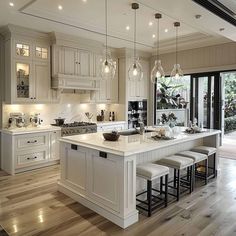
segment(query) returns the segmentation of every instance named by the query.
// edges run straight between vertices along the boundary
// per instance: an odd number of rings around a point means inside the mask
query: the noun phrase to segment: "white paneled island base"
[[[155,141],[149,137],[156,134],[152,132],[141,135],[120,136],[119,142],[110,142],[103,139],[102,133],[87,134],[67,137],[63,137],[60,141],[61,177],[58,183],[60,191],[113,222],[123,228],[127,227],[138,221],[138,212],[136,209],[136,194],[142,187],[141,181],[136,181],[136,164],[144,162],[153,162],[165,156],[177,153],[177,152],[190,149],[198,145],[205,145],[218,148],[219,142],[219,131],[213,130],[205,130],[205,132],[198,134],[189,134],[181,133],[172,140]]]

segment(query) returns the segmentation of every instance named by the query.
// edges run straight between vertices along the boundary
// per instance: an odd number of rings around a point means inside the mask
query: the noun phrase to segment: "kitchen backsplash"
[[[105,120],[109,120],[109,112],[114,111],[116,116],[116,120],[124,120],[124,109],[123,105],[117,104],[98,104],[82,103],[78,103],[78,99],[79,99],[78,95],[74,94],[62,94],[61,98],[60,103],[54,104],[29,104],[19,105],[21,104],[7,105],[5,104],[3,107],[3,126],[4,128],[8,126],[8,120],[10,112],[21,112],[30,115],[37,113],[40,113],[40,116],[43,121],[42,124],[46,125],[54,123],[54,119],[58,117],[66,118],[66,122],[81,121],[88,121],[87,117],[85,116],[85,112],[89,112],[94,114],[92,121],[95,122],[97,114],[102,110],[105,110]]]

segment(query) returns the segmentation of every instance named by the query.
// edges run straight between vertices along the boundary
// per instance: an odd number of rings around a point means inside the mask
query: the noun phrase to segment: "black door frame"
[[[207,77],[208,79],[208,96],[207,100],[210,101],[207,105],[207,128],[210,128],[210,125],[212,116],[213,115],[213,126],[212,128],[221,130],[222,115],[222,97],[221,78],[220,73],[223,73],[221,72],[207,72],[205,73],[198,73],[190,74],[191,78],[190,91],[191,91],[190,108],[190,119],[193,120],[194,116],[198,117],[198,108],[197,104],[198,98],[198,88],[199,78],[203,77]],[[214,116],[212,112],[212,105],[211,107],[212,101],[211,93],[212,81],[212,77],[214,77],[214,103],[213,101],[214,107]]]

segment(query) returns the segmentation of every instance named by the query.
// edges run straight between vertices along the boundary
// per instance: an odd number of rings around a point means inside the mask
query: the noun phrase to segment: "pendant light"
[[[160,40],[159,29],[160,29],[159,25],[159,21],[162,17],[163,16],[159,13],[157,13],[156,12],[155,17],[157,20],[157,40],[156,53],[156,57],[155,64],[151,72],[151,82],[155,84],[156,82],[157,84],[157,80],[161,78],[164,78],[165,76],[164,70],[161,64],[161,60],[159,58],[159,44]]]
[[[137,3],[132,3],[132,5],[131,6],[134,11],[134,51],[133,62],[130,66],[128,70],[128,75],[130,80],[136,80],[140,81],[143,77],[143,72],[142,67],[139,61],[139,58],[137,58],[136,53],[136,10],[139,9],[139,4]]]
[[[176,22],[175,21],[174,26],[176,29],[176,64],[174,64],[174,67],[171,73],[171,77],[174,79],[181,79],[184,75],[182,70],[181,68],[179,63],[178,65],[178,27],[180,27],[180,22]]]
[[[108,27],[107,14],[108,14],[107,7],[107,0],[105,0],[105,23],[106,33],[105,50],[105,55],[103,60],[102,61],[102,66],[101,64],[102,69],[101,70],[101,74],[103,79],[113,79],[115,75],[116,67],[116,63],[112,60],[110,52],[108,51],[107,40],[108,36],[107,31]]]

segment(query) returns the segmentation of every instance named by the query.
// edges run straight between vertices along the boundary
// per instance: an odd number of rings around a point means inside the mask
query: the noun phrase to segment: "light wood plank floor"
[[[193,194],[182,198],[180,202],[171,204],[167,209],[164,209],[156,213],[150,218],[140,215],[140,221],[132,226],[125,230],[122,229],[61,193],[57,191],[57,187],[56,182],[59,177],[59,166],[55,166],[13,176],[7,176],[0,170],[0,223],[10,235],[20,235],[25,236],[29,235],[58,236],[94,236],[106,235],[139,236],[178,236],[192,236],[196,235],[205,236],[215,235],[224,236],[232,236],[236,235],[236,160],[222,159],[220,160],[221,171],[216,181],[210,182],[208,186],[197,189]]]

